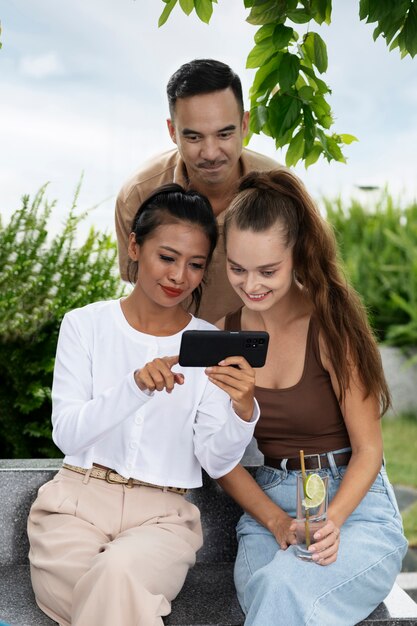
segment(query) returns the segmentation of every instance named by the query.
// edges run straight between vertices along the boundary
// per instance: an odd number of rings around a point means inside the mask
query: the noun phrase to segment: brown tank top
[[[349,437],[336,395],[333,390],[329,374],[322,366],[319,349],[319,324],[313,315],[309,324],[303,373],[299,382],[292,387],[281,389],[255,387],[255,395],[260,407],[261,415],[254,431],[260,451],[266,456],[277,458],[285,458],[298,457],[301,448],[305,454],[323,453],[351,446]],[[227,315],[225,319],[225,330],[241,330],[241,309]]]

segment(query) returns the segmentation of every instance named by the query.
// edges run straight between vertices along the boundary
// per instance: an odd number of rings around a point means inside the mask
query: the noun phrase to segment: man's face
[[[167,121],[171,138],[177,145],[180,154],[185,163],[188,175],[191,182],[198,187],[210,187],[216,185],[220,186],[228,182],[233,183],[240,175],[238,162],[242,151],[242,142],[248,131],[248,112],[244,113],[242,117],[238,104],[232,90],[228,89],[186,98],[181,98],[177,100],[173,119]]]

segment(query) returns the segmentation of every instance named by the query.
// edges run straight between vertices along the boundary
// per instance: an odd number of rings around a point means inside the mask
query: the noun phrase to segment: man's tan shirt
[[[173,149],[148,160],[138,172],[124,184],[117,198],[115,214],[120,274],[123,280],[128,280],[127,273],[128,260],[127,249],[128,239],[135,214],[142,203],[157,187],[166,183],[175,182],[187,189],[188,181],[184,163],[177,150]],[[203,295],[200,309],[198,316],[213,323],[229,312],[234,310],[241,305],[241,301],[229,284],[226,273],[226,265],[223,242],[222,227],[224,216],[224,212],[217,216],[220,237],[210,266],[206,284],[203,288]],[[251,171],[266,171],[280,167],[277,163],[268,157],[244,148],[240,159],[242,176]]]

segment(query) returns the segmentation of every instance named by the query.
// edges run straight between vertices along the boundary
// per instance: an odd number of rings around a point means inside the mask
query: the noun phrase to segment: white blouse
[[[259,409],[256,400],[251,422],[243,421],[233,410],[229,396],[209,381],[203,368],[173,366],[173,370],[184,374],[184,385],[176,385],[170,395],[165,391],[149,393],[141,391],[134,380],[134,372],[156,357],[178,355],[182,332],[166,337],[157,337],[139,332],[129,325],[121,308],[120,299],[94,303],[66,314],[61,325],[57,349],[52,392],[52,410],[53,440],[65,455],[64,462],[89,469],[94,462],[112,468],[122,475],[160,485],[193,488],[202,485],[201,466],[215,479],[232,470],[240,460],[252,436],[256,422],[259,418]],[[216,329],[207,322],[193,317],[185,330]]]

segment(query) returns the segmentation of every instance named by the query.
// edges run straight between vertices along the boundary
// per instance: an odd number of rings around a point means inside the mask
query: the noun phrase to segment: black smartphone
[[[262,367],[265,363],[269,339],[269,334],[264,331],[224,331],[206,330],[194,331],[190,330],[183,332],[179,356],[179,362],[180,366],[203,367],[215,365],[228,356],[243,356],[252,367]]]

